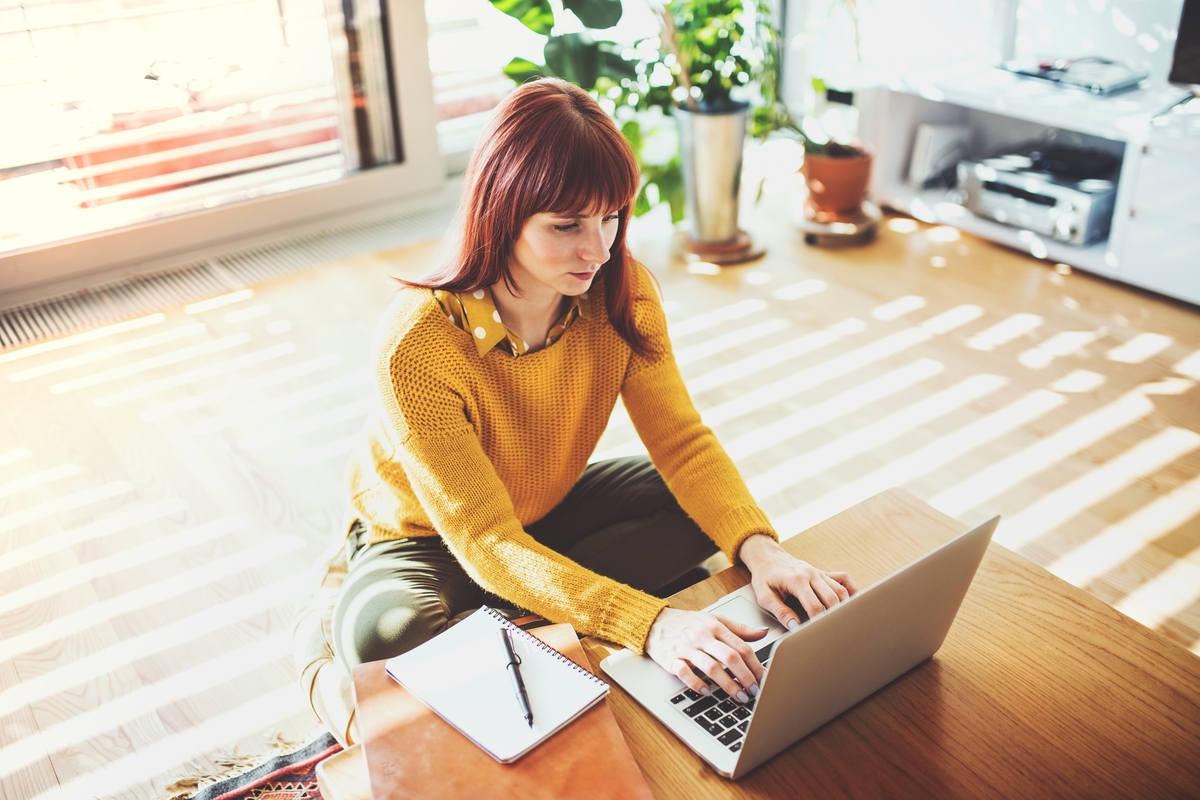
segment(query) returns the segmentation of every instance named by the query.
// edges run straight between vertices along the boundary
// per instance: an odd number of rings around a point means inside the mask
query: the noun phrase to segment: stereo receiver
[[[1034,169],[1031,158],[1021,155],[1007,155],[978,161],[963,161],[958,164],[958,186],[966,195],[965,206],[974,214],[1074,245],[1084,245],[1105,239],[1108,235],[1113,211],[1116,187],[1115,182],[1100,178],[1075,178]]]

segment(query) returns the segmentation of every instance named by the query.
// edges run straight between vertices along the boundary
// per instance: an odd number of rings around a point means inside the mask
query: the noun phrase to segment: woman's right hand
[[[764,671],[752,648],[745,640],[760,640],[770,629],[757,629],[727,618],[699,611],[688,611],[667,607],[661,611],[650,629],[644,650],[653,660],[696,692],[706,695],[712,693],[694,670],[706,675],[732,698],[743,703],[756,696]]]

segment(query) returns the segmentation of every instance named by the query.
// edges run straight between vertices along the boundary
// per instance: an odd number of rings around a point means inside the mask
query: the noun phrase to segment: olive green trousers
[[[629,457],[591,464],[562,502],[543,518],[525,528],[534,539],[591,570],[649,593],[666,595],[682,587],[675,582],[719,549],[681,509],[655,467],[646,457]],[[334,652],[344,668],[391,657],[419,645],[485,603],[514,617],[526,614],[505,599],[489,593],[472,581],[439,537],[420,537],[369,544],[366,525],[356,522],[347,538],[348,573],[336,602],[333,617]]]

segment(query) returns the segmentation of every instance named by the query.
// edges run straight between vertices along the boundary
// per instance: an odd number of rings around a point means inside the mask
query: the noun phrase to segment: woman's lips
[[[572,272],[568,274],[579,280],[589,280],[594,277],[597,271],[591,271],[587,272]]]

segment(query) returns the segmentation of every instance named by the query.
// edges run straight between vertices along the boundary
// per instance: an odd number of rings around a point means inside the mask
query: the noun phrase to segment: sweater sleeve
[[[485,589],[552,621],[569,621],[578,631],[618,643],[641,654],[651,625],[666,602],[591,571],[536,541],[526,532],[517,517],[508,491],[496,472],[466,414],[466,406],[452,379],[423,369],[419,358],[405,353],[402,346],[391,359],[389,381],[391,390],[384,398],[385,411],[396,434],[396,458],[431,522],[470,577]]]
[[[652,460],[683,509],[732,561],[736,561],[741,544],[750,536],[760,533],[779,539],[766,514],[758,506],[737,469],[709,427],[705,426],[687,391],[672,352],[664,312],[645,272],[641,273],[634,310],[637,328],[649,337],[647,353],[632,356],[622,388],[622,397],[631,419]]]

